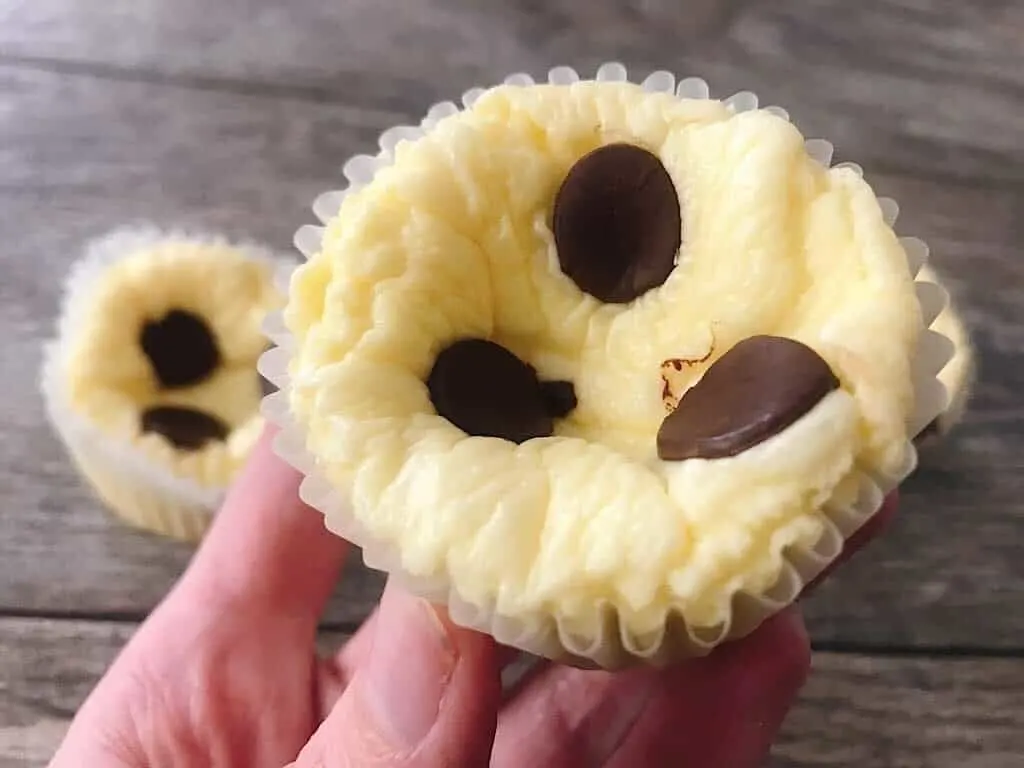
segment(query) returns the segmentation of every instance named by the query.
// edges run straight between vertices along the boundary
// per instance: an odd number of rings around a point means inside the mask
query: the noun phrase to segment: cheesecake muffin
[[[189,540],[200,538],[223,494],[263,429],[258,405],[269,386],[256,371],[256,362],[268,345],[260,327],[268,311],[281,307],[284,297],[273,283],[275,258],[262,248],[233,245],[222,239],[126,228],[91,243],[69,275],[56,339],[46,347],[43,388],[49,417],[79,470],[113,511],[126,521],[151,531]]]
[[[295,272],[267,374],[282,387],[266,412],[283,426],[279,452],[307,474],[302,497],[324,513],[327,527],[363,546],[367,562],[390,572],[418,593],[448,605],[455,621],[490,632],[502,642],[559,660],[610,667],[704,653],[721,642],[744,635],[795,598],[916,463],[912,439],[944,407],[944,390],[934,377],[950,355],[950,342],[927,328],[943,306],[944,294],[932,283],[915,283],[919,252],[893,233],[894,204],[878,200],[856,166],[830,166],[827,142],[805,140],[780,108],[759,109],[752,93],[711,100],[704,83],[659,72],[634,85],[620,65],[606,65],[592,81],[560,67],[542,84],[521,75],[432,109],[420,126],[386,131],[378,155],[356,157],[345,166],[350,188],[325,194],[313,206],[326,227],[301,229],[296,239],[309,260]]]

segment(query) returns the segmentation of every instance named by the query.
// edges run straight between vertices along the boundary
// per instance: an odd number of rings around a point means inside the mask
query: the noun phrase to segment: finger
[[[359,668],[363,665],[368,656],[373,640],[375,623],[378,611],[375,609],[354,635],[334,655],[318,660],[318,700],[320,707],[319,722],[331,711]],[[518,673],[524,670],[512,667],[524,668],[535,661],[535,657],[528,657],[517,649],[499,644],[496,648],[496,657],[499,670],[503,672],[503,695],[507,695],[508,687],[505,682],[504,673],[509,672]],[[516,674],[512,676],[513,683],[520,676]]]
[[[376,608],[352,637],[332,655],[318,660],[317,675],[317,700],[319,708],[318,722],[322,721],[335,706],[354,676],[357,669],[364,664],[372,647],[378,611]]]
[[[752,768],[763,758],[773,736],[804,681],[809,667],[809,645],[799,614],[792,608],[771,619],[747,639],[722,646],[706,658],[687,661],[666,669],[641,668],[615,673],[551,666],[528,679],[500,716],[492,759],[493,768],[532,765],[638,766],[719,765],[735,768]]]
[[[321,514],[301,503],[298,493],[301,476],[272,453],[271,444],[274,433],[268,428],[261,437],[244,469],[228,494],[183,580],[182,589],[191,600],[201,600],[218,611],[225,602],[242,604],[253,615],[275,620],[296,619],[310,628],[315,626],[337,580],[349,544],[327,531]]]
[[[365,663],[372,648],[379,614],[379,608],[375,608],[359,629],[334,656],[333,661],[338,668],[347,671],[349,680],[357,669]]]
[[[772,618],[748,638],[722,647],[694,665],[697,669],[678,667],[666,677],[642,717],[609,763],[609,768],[625,768],[636,765],[658,767],[678,766],[682,755],[692,755],[693,765],[726,766],[733,768],[755,768],[762,766],[785,718],[795,702],[809,674],[811,654],[808,636],[797,608],[790,608]],[[678,729],[678,723],[690,723],[685,729]]]
[[[339,768],[352,765],[397,768],[409,766],[487,766],[501,692],[496,648],[493,639],[453,625],[441,611],[389,584],[385,591],[373,629],[373,641],[367,656],[340,699],[296,760],[292,768]]]
[[[846,541],[842,550],[837,558],[825,568],[825,570],[804,587],[800,597],[805,597],[812,593],[826,579],[838,568],[860,551],[871,541],[878,537],[893,520],[898,506],[898,492],[892,492],[884,501],[880,509],[860,528]]]

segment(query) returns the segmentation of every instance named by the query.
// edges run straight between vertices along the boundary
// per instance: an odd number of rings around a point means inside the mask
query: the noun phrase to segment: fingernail
[[[365,678],[365,692],[368,706],[382,730],[382,736],[399,749],[410,749],[423,741],[437,719],[441,702],[455,666],[457,654],[446,627],[433,607],[424,601],[389,587],[382,598],[373,646],[367,664]]]

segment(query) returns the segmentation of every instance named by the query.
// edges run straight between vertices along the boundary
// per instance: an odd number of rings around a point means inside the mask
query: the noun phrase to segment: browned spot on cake
[[[706,354],[697,358],[670,358],[662,362],[660,368],[660,374],[662,382],[662,399],[667,411],[671,412],[677,407],[681,394],[675,391],[679,388],[673,386],[673,377],[671,372],[681,373],[685,369],[707,362],[713,355],[715,347],[714,338]]]

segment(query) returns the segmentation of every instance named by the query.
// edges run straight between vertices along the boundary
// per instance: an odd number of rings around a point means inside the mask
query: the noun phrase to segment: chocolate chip
[[[558,381],[541,382],[541,392],[548,414],[555,418],[563,418],[570,414],[576,407],[578,403],[574,385],[568,381],[562,380]]]
[[[674,267],[676,256],[681,244],[681,215],[679,198],[671,178],[659,158],[645,149],[628,144],[617,143],[601,147],[584,156],[570,169],[555,198],[552,228],[562,270],[581,290],[606,303],[627,303],[665,282]]]
[[[174,308],[160,319],[146,322],[140,334],[140,346],[150,362],[162,388],[178,388],[197,384],[213,373],[220,361],[220,354],[213,334],[202,317],[191,312]]]
[[[519,443],[535,438],[549,436],[553,433],[554,419],[565,415],[575,407],[575,393],[569,382],[540,383],[534,369],[501,345],[482,339],[465,339],[452,344],[438,355],[427,381],[428,390],[437,413],[470,435],[496,437]]]
[[[172,406],[159,406],[145,410],[141,415],[141,428],[144,433],[157,433],[164,437],[176,447],[183,450],[198,450],[209,442],[224,440],[229,432],[227,425],[216,417],[201,411],[186,407]]]
[[[736,455],[779,433],[809,411],[828,394],[839,386],[839,382],[826,362],[812,349],[797,341],[775,336],[754,336],[738,343],[711,366],[697,384],[684,393],[677,408],[665,418],[657,436],[658,455],[661,459],[673,461],[694,458],[712,459]]]

